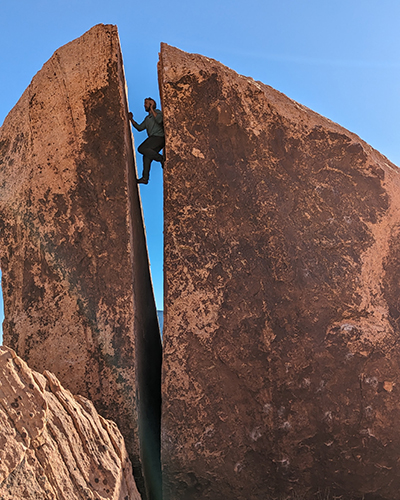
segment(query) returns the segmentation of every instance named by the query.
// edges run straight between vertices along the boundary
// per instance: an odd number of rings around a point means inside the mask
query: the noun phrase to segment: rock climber
[[[145,111],[149,113],[145,118],[142,123],[138,124],[133,118],[133,114],[129,112],[128,117],[133,126],[139,131],[146,129],[148,137],[138,148],[138,152],[143,155],[143,170],[142,177],[138,179],[137,183],[148,184],[151,163],[153,160],[160,162],[163,168],[164,162],[164,157],[159,153],[165,147],[165,138],[163,124],[163,116],[161,111],[156,108],[156,101],[149,97],[144,100],[144,105]]]

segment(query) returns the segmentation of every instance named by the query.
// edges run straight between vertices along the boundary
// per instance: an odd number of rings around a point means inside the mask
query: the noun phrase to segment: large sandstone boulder
[[[400,176],[397,168],[358,137],[267,86],[237,74],[218,62],[162,45],[159,74],[166,129],[167,161],[164,174],[165,198],[165,289],[162,434],[162,462],[165,499],[256,500],[295,498],[398,499],[400,488],[400,353],[399,349],[400,291]]]
[[[125,439],[141,493],[145,492],[142,467],[145,471],[149,499],[155,497],[160,485],[159,448],[160,386],[161,344],[153,295],[141,209],[137,187],[131,133],[127,117],[127,100],[122,59],[116,26],[98,25],[78,39],[59,49],[37,74],[0,129],[0,250],[5,313],[4,344],[13,348],[33,369],[41,372],[46,369],[54,373],[65,387],[92,400],[100,414],[116,421]]]
[[[99,416],[91,402],[83,397],[75,397],[61,386],[57,378],[48,371],[42,375],[33,371],[10,349],[1,346],[0,351],[0,499],[80,500],[84,499],[121,500],[141,500],[136,488],[131,466],[122,436],[115,424]]]

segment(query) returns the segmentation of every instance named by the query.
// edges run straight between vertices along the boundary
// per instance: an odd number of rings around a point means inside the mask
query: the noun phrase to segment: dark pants
[[[145,180],[149,180],[150,167],[153,160],[160,162],[163,160],[163,156],[159,152],[164,148],[165,144],[165,138],[157,136],[149,136],[138,148],[138,152],[143,155],[143,171],[142,176]]]

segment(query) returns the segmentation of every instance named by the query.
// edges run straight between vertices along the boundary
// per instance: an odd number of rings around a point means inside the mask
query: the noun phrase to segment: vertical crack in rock
[[[400,433],[394,424],[400,417],[399,294],[400,177],[397,167],[355,135],[269,87],[238,74],[212,59],[185,53],[163,43],[160,56],[159,75],[167,143],[167,161],[164,173],[165,303],[162,396],[162,458],[164,500],[310,498],[328,491],[334,496],[345,498],[397,499],[400,486],[398,456]]]
[[[114,26],[98,25],[78,39],[60,48],[37,74],[0,129],[0,250],[5,310],[4,343],[13,348],[34,370],[54,372],[65,387],[92,400],[100,414],[116,421],[125,439],[137,483],[143,498],[160,498],[160,465],[159,456],[161,343],[152,288],[140,200],[136,184],[132,137],[127,118],[126,86],[117,30]]]
[[[0,316],[2,319],[0,325],[0,345],[4,344],[3,343],[3,329],[2,331],[3,326],[2,326],[4,315],[4,310],[3,291],[2,276],[1,267],[0,270]]]

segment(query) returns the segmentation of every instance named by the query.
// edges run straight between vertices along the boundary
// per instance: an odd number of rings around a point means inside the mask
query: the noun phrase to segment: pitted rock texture
[[[162,462],[165,499],[249,500],[295,498],[398,499],[400,489],[400,432],[396,423],[400,420],[399,286],[400,266],[400,176],[397,168],[357,136],[260,82],[239,75],[218,62],[162,45],[159,72],[166,133],[167,157],[164,174],[165,202],[165,288],[162,435]]]
[[[33,371],[10,348],[0,347],[0,442],[0,499],[80,500],[84,499],[141,500],[132,473],[132,469],[122,436],[114,422],[106,420],[99,415],[90,401],[80,396],[76,397],[62,387],[57,378],[49,372],[42,374]]]
[[[160,477],[159,456],[160,374],[161,345],[153,294],[139,197],[136,184],[131,132],[128,123],[124,73],[117,29],[113,26],[98,25],[78,39],[60,48],[37,74],[0,129],[0,250],[5,313],[4,344],[13,348],[33,369],[41,372],[46,369],[54,373],[65,387],[92,400],[101,415],[115,420],[124,436],[140,490],[144,493],[142,466],[150,472],[150,490],[157,482],[154,477]],[[139,436],[146,438],[139,447]]]

